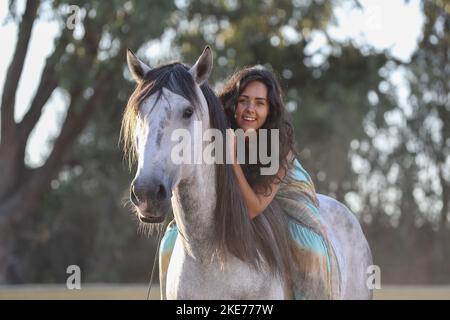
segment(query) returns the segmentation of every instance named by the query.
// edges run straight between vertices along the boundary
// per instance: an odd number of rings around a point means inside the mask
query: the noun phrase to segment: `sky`
[[[338,21],[338,26],[329,28],[328,33],[332,38],[342,41],[352,41],[360,47],[370,46],[377,50],[388,50],[392,56],[405,62],[409,61],[417,46],[420,36],[423,18],[420,8],[419,0],[411,0],[408,5],[402,0],[360,0],[363,10],[356,10],[345,5],[336,9],[335,13]],[[27,109],[37,87],[44,65],[46,57],[52,52],[54,38],[58,32],[58,24],[44,18],[35,23],[25,63],[16,98],[16,121],[20,121]],[[44,108],[43,114],[28,143],[26,161],[30,166],[37,166],[43,163],[49,151],[49,140],[57,135],[68,104],[68,98],[60,91],[56,90]],[[8,66],[13,55],[17,38],[17,26],[13,23],[4,23],[8,10],[8,1],[0,1],[0,96],[3,92],[3,86]],[[315,34],[307,49],[313,52],[322,46],[326,40],[321,34]],[[24,1],[19,2],[19,11],[23,11]],[[152,46],[151,49],[153,54],[156,47]],[[402,82],[400,77],[398,84]]]

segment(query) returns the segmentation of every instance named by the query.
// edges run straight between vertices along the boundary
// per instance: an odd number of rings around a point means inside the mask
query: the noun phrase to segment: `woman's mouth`
[[[255,117],[247,116],[243,116],[242,119],[247,122],[252,122],[256,121],[256,118]]]

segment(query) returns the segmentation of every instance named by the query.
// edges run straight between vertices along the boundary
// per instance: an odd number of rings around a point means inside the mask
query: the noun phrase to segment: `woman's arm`
[[[233,165],[232,163],[233,170],[236,176],[245,202],[247,206],[249,216],[252,219],[262,213],[271,202],[275,196],[280,186],[280,183],[271,183],[271,192],[268,196],[255,193],[249,184],[244,174],[240,165],[236,159],[236,148],[235,137],[234,132],[230,132],[231,140],[232,145],[230,147],[233,157]],[[280,167],[277,174],[280,179],[284,178],[285,174],[285,171],[283,167]]]
[[[247,206],[249,216],[252,219],[262,213],[271,202],[275,196],[279,188],[280,184],[272,183],[271,186],[271,193],[268,195],[256,194],[249,184],[243,172],[241,166],[237,163],[233,163],[233,170],[237,178],[242,194]],[[280,178],[280,172],[284,171],[281,167],[278,174]]]

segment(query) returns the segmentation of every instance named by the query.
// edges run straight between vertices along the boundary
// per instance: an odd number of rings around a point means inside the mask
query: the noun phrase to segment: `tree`
[[[390,276],[385,280],[390,281],[441,283],[449,280],[450,260],[448,256],[450,240],[449,224],[450,218],[450,117],[450,71],[449,66],[450,48],[450,16],[442,1],[422,1],[422,7],[425,18],[421,40],[409,63],[396,63],[392,61],[383,68],[385,79],[381,86],[384,90],[382,97],[366,119],[366,130],[370,139],[355,144],[354,158],[358,164],[356,170],[359,176],[359,184],[357,190],[360,197],[361,209],[370,220],[369,237],[376,246],[375,251]],[[390,80],[393,73],[402,75],[405,79],[403,86],[403,96],[398,93],[398,87]],[[411,261],[406,267],[403,261]]]
[[[36,213],[36,209],[49,189],[51,181],[63,169],[71,165],[71,160],[68,156],[68,151],[97,111],[109,112],[108,108],[121,108],[125,103],[131,87],[123,78],[126,47],[138,48],[147,41],[159,37],[165,27],[165,21],[173,8],[173,3],[161,0],[148,3],[133,1],[113,1],[107,3],[103,1],[54,1],[50,3],[54,18],[61,24],[61,32],[55,40],[54,51],[47,59],[37,90],[23,119],[17,123],[14,118],[15,98],[35,20],[39,18],[39,10],[44,10],[42,5],[45,1],[28,0],[18,28],[18,39],[13,57],[8,69],[5,81],[1,103],[1,121],[0,166],[3,172],[0,184],[0,283],[9,282],[9,274],[14,270],[15,232],[22,223]],[[24,160],[26,144],[41,115],[43,107],[56,89],[63,90],[69,97],[66,116],[60,132],[45,163],[36,169],[27,167]],[[66,22],[72,12],[68,12],[69,4],[78,6],[84,34],[76,38],[71,30],[66,27]],[[10,8],[14,9],[15,1],[10,1]]]

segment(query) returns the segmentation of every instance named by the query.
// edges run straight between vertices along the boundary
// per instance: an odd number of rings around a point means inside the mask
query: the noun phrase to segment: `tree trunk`
[[[110,72],[104,71],[97,76],[94,86],[94,94],[86,101],[82,96],[80,88],[76,88],[71,94],[72,100],[69,106],[66,118],[61,131],[45,164],[41,167],[30,171],[27,179],[23,179],[17,189],[6,197],[0,202],[0,283],[7,283],[13,279],[14,269],[14,229],[19,226],[22,221],[32,214],[33,214],[50,188],[50,184],[52,180],[59,172],[64,162],[64,154],[85,127],[93,113],[107,93],[107,78]]]

